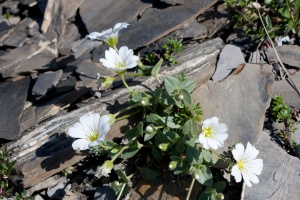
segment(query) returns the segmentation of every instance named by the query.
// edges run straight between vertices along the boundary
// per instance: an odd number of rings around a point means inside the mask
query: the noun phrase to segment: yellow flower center
[[[203,129],[204,135],[204,137],[208,138],[211,137],[214,131],[213,130],[211,127],[207,127]]]
[[[121,69],[125,67],[125,63],[123,62],[119,62],[121,63],[117,63],[115,67],[119,69]]]
[[[94,133],[90,133],[90,135],[88,137],[89,141],[93,142],[97,140],[99,137],[99,133],[97,132],[92,132]]]
[[[238,161],[237,163],[238,167],[240,170],[244,169],[244,162],[242,161]]]

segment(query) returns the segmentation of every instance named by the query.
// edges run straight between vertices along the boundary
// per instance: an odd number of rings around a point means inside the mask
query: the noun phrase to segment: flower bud
[[[106,160],[108,161],[105,161],[103,165],[97,169],[96,177],[97,176],[99,178],[103,176],[108,177],[109,175],[107,174],[111,173],[111,171],[113,168],[113,162],[110,160]]]
[[[159,149],[163,150],[161,151],[166,151],[168,147],[169,144],[167,143],[163,143],[159,145]]]
[[[172,170],[176,168],[177,166],[177,162],[175,161],[171,161],[169,165],[169,169]]]
[[[224,195],[222,193],[218,193],[216,196],[216,200],[223,200],[224,199]]]
[[[102,89],[106,89],[110,87],[114,81],[116,79],[114,78],[109,76],[105,76],[103,81],[101,83],[101,87]]]
[[[140,104],[143,106],[149,105],[149,99],[146,97],[144,97],[140,100]]]
[[[145,132],[152,133],[154,130],[151,125],[148,125],[145,130],[147,131]]]

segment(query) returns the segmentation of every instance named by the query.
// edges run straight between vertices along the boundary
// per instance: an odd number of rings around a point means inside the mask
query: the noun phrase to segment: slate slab
[[[282,46],[276,47],[277,52],[282,62],[291,66],[295,67],[300,68],[300,46],[296,45],[284,45]],[[266,54],[269,62],[276,62],[278,61],[273,48],[267,48],[266,50]]]
[[[32,94],[36,96],[44,96],[48,91],[52,89],[52,91],[58,82],[63,72],[62,70],[57,70],[59,71],[51,72],[47,72],[39,75],[37,80],[33,88],[32,89]]]
[[[160,0],[160,1],[165,3],[168,4],[173,5],[180,4],[184,4],[184,1],[186,0]]]
[[[215,82],[221,81],[222,80],[226,77],[235,69],[241,64],[245,63],[244,57],[242,53],[240,48],[230,44],[227,44],[223,49],[220,54],[215,73],[214,74],[211,79]]]
[[[81,17],[89,33],[94,32],[101,32],[109,28],[113,28],[116,23],[123,22],[132,22],[136,20],[138,16],[142,14],[146,9],[152,7],[152,3],[156,0],[142,0],[144,1],[136,0],[128,0],[124,1],[116,0],[85,0],[84,4],[80,5],[79,12]]]
[[[0,115],[1,120],[0,127],[0,137],[7,140],[11,140],[15,139],[19,137],[20,129],[20,120],[23,110],[27,96],[27,91],[29,87],[30,80],[29,78],[25,78],[15,82],[0,82],[0,106],[1,104]]]
[[[57,45],[56,34],[52,33],[42,34],[38,36],[33,38],[29,41],[23,46],[12,50],[6,55],[0,57],[0,73],[4,77],[13,77],[20,73],[25,72],[30,72],[36,70],[44,70],[48,69],[55,68],[56,64],[55,63],[55,59],[57,56]]]
[[[270,104],[272,92],[272,87],[274,76],[269,65],[246,64],[241,72],[235,75],[231,75],[221,82],[214,83],[213,81],[208,81],[206,84],[202,85],[193,92],[192,96],[194,100],[199,102],[203,112],[203,119],[210,118],[216,116],[219,118],[221,123],[227,124],[229,137],[225,142],[223,148],[218,149],[219,153],[228,148],[239,142],[245,143],[249,142],[253,144],[255,143],[261,130],[262,130],[265,119],[265,113]]]
[[[300,109],[300,98],[299,96],[293,87],[290,85],[289,80],[289,78],[274,82],[273,90],[273,94],[272,97],[275,97],[275,95],[282,95],[284,96],[284,100],[287,105],[295,107],[299,109]],[[292,78],[295,83],[298,87],[299,89],[300,85],[300,73],[298,72],[293,75],[292,74]]]
[[[198,0],[186,0],[184,5],[173,6],[163,9],[149,8],[136,23],[134,23],[126,29],[124,30],[124,34],[120,40],[120,46],[126,45],[130,48],[135,49],[139,47],[148,45],[162,37],[182,27],[186,23],[190,22],[217,2],[216,0],[204,0],[199,2]]]
[[[266,199],[270,200],[289,199],[299,199],[300,193],[299,186],[300,188],[300,181],[299,177],[300,171],[300,160],[296,157],[291,156],[288,154],[276,144],[270,140],[270,138],[265,132],[258,134],[260,135],[257,142],[255,146],[259,151],[258,157],[263,159],[263,169],[261,175],[258,176],[259,180],[259,183],[250,188],[251,187],[246,187],[242,195],[241,199],[250,200]]]
[[[81,4],[82,4],[84,0],[75,0],[77,1],[71,0],[48,0],[47,3],[44,14],[44,17],[41,29],[43,33],[52,32],[56,32],[58,35],[58,46],[61,46],[64,40],[64,36],[66,31],[67,19],[75,15],[76,11]]]

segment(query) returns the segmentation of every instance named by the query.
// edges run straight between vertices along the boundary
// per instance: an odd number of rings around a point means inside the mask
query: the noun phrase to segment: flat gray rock
[[[184,1],[186,0],[160,0],[160,1],[165,3],[168,4],[173,5],[180,4],[184,4]]]
[[[273,91],[273,97],[276,95],[282,95],[284,96],[284,100],[287,105],[295,107],[299,109],[300,109],[300,98],[299,96],[293,87],[290,85],[289,80],[290,79],[285,79],[278,81],[274,82]],[[300,74],[299,72],[295,74],[292,77],[293,80],[298,87],[299,89],[300,85]]]
[[[227,44],[223,49],[220,54],[219,59],[217,63],[216,71],[212,77],[212,79],[215,83],[216,82],[223,80],[226,77],[241,64],[245,63],[244,57],[242,53],[240,48],[230,44]]]
[[[33,38],[23,46],[12,50],[8,53],[0,57],[0,73],[4,77],[13,77],[20,73],[27,72],[31,72],[37,70],[41,70],[52,69],[56,67],[56,62],[55,58],[57,57],[57,45],[56,35],[52,33],[47,34],[42,34],[38,36]]]
[[[14,28],[10,32],[9,36],[5,39],[3,44],[7,46],[14,47],[19,47],[23,46],[23,44],[29,40],[27,32],[29,31],[27,30],[29,26],[33,21],[31,18],[25,18]]]
[[[0,128],[0,138],[8,140],[13,140],[19,137],[20,129],[20,120],[24,107],[27,96],[27,91],[29,87],[30,80],[29,78],[25,78],[15,82],[0,82],[0,103],[1,107],[0,112],[1,119]]]
[[[144,1],[136,0],[128,0],[124,1],[116,0],[85,0],[83,4],[79,8],[80,15],[89,33],[94,32],[101,32],[109,28],[113,28],[116,23],[122,22],[126,22],[130,23],[136,20],[138,16],[142,14],[146,9],[152,7],[153,0],[142,0]]]
[[[56,32],[58,35],[58,46],[63,46],[61,45],[64,41],[64,36],[66,31],[67,19],[74,16],[78,7],[82,4],[84,0],[75,0],[77,1],[71,0],[48,0],[45,9],[44,14],[44,18],[42,24],[41,30],[45,33],[50,32]]]
[[[274,77],[269,65],[262,65],[246,64],[242,71],[236,75],[232,75],[220,82],[214,83],[213,81],[209,81],[195,90],[192,95],[193,99],[199,102],[203,112],[203,120],[210,118],[215,116],[219,118],[221,123],[227,124],[229,136],[225,143],[223,148],[218,149],[219,153],[228,148],[239,142],[245,143],[249,142],[253,144],[255,143],[259,134],[263,128],[263,126],[265,119],[265,113],[270,104],[271,99],[272,85]]]
[[[62,70],[57,70],[59,71],[51,72],[47,72],[39,75],[37,80],[32,90],[32,94],[36,96],[44,96],[49,90],[53,90],[56,85],[60,79],[61,76],[63,72]]]
[[[178,38],[193,38],[191,39],[205,38],[207,35],[208,30],[207,29],[204,25],[197,22],[197,20],[193,20],[192,22],[186,24],[181,28],[180,29],[175,31],[174,33],[177,37]]]
[[[258,134],[260,135],[257,142],[255,146],[259,151],[258,158],[263,159],[263,169],[261,175],[258,176],[259,180],[259,183],[250,188],[251,187],[246,187],[242,195],[241,199],[250,200],[263,200],[267,199],[270,200],[293,199],[299,199],[300,195],[300,181],[299,177],[300,171],[300,161],[299,159],[288,154],[275,143],[271,141],[269,136],[265,132]]]
[[[300,68],[300,46],[296,45],[284,45],[282,46],[276,47],[276,49],[281,60],[284,63],[294,67]],[[278,61],[273,48],[267,48],[266,50],[266,54],[269,62],[276,62]]]
[[[112,70],[109,70],[103,66],[102,65],[101,63],[96,63],[98,64],[88,61],[87,61],[80,63],[77,67],[76,71],[79,75],[79,78],[82,80],[91,80],[91,79],[95,80],[97,77],[97,73],[98,73],[103,76],[107,75],[111,76],[115,74],[114,73]]]

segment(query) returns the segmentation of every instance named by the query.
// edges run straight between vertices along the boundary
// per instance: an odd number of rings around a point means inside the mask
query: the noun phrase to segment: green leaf
[[[180,140],[175,147],[177,152],[183,152],[185,149],[185,145],[183,141],[181,140]]]
[[[145,180],[149,180],[150,181],[155,179],[160,174],[156,171],[152,170],[148,168],[142,167],[140,167],[139,170],[140,171],[142,176]]]
[[[176,132],[172,131],[169,131],[165,133],[165,136],[172,142],[176,141],[179,137],[179,136]]]
[[[163,158],[159,151],[153,146],[151,149],[151,152],[153,156],[157,159],[162,160]]]
[[[125,133],[124,137],[128,139],[130,141],[131,141],[137,138],[140,134],[139,129],[136,127],[129,130],[129,131]]]
[[[296,11],[300,11],[300,0],[295,0],[293,3],[294,7]]]
[[[192,93],[195,87],[195,81],[193,80],[187,80],[183,82],[182,83],[183,89],[185,89],[190,93]]]
[[[289,19],[288,26],[287,24],[288,29],[292,30],[293,33],[295,33],[295,25],[294,21],[290,20]]]
[[[123,151],[121,154],[120,158],[124,158],[124,159],[133,157],[139,150],[138,146],[134,145],[132,146],[131,146]]]
[[[212,155],[210,151],[205,149],[202,149],[201,153],[205,161],[208,163],[211,161]]]
[[[272,3],[272,0],[264,0],[264,4],[268,5]]]
[[[143,131],[144,133],[143,128],[143,122],[139,122],[138,126],[137,124],[137,130],[138,128],[139,135],[143,137]]]
[[[174,117],[170,116],[164,116],[166,117],[161,117],[162,121],[163,119],[164,125],[165,123],[168,127],[173,129],[177,129],[181,127],[180,125],[175,123],[174,121]]]
[[[290,12],[288,8],[287,7],[283,7],[279,9],[278,10],[278,11],[282,17],[286,18],[290,18]]]
[[[187,121],[186,121],[182,128],[182,131],[184,135],[191,135],[192,131],[193,133],[193,129],[194,129],[192,120],[191,119]]]
[[[130,183],[130,180],[123,171],[119,170],[116,171],[116,172],[120,179],[126,182],[126,183]]]
[[[146,116],[146,121],[150,124],[158,125],[162,125],[164,126],[165,124],[163,120],[159,115],[152,113],[150,113],[150,114]]]
[[[181,89],[180,92],[181,95],[183,95],[185,101],[187,101],[190,105],[192,103],[192,99],[190,93],[185,89]]]
[[[151,139],[155,136],[156,132],[156,131],[151,132],[153,133],[146,133],[144,136],[144,141],[147,141]]]
[[[199,155],[201,155],[200,151],[196,148],[189,146],[188,146],[186,150],[186,158],[189,164],[192,165],[196,163],[201,163],[203,162],[203,158]]]
[[[266,27],[269,31],[272,27],[272,22],[269,16],[270,15],[266,15],[265,17]]]
[[[210,168],[205,165],[200,165],[200,166],[197,170],[196,168],[198,175],[199,173],[199,175],[198,179],[196,179],[199,183],[204,185],[207,186],[212,186],[213,182],[212,174]]]
[[[166,89],[169,94],[170,94],[174,92],[174,90],[179,89],[183,88],[182,87],[182,85],[180,81],[176,78],[172,76],[167,76],[164,81],[164,84]]]
[[[213,189],[214,187],[218,193],[222,193],[226,186],[226,182],[224,181],[219,181],[213,185]]]
[[[161,96],[162,103],[169,106],[172,105],[176,104],[175,103],[175,100],[174,99],[169,93],[165,92],[163,92]]]
[[[151,76],[152,74],[155,78],[157,76],[160,69],[162,65],[163,61],[163,60],[161,57],[160,59],[157,63],[153,68],[151,71]]]

